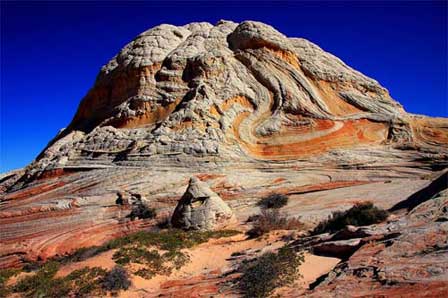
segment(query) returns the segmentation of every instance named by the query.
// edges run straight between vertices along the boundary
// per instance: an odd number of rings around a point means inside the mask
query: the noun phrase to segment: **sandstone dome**
[[[239,24],[221,20],[214,26],[208,23],[192,23],[184,26],[160,25],[142,33],[127,45],[102,68],[93,87],[82,101],[72,122],[38,158],[38,169],[95,164],[151,164],[151,160],[171,154],[193,157],[210,157],[223,160],[288,160],[302,158],[337,149],[373,145],[407,146],[438,151],[438,145],[448,143],[444,122],[407,114],[379,83],[352,69],[340,60],[307,40],[299,38],[288,38],[270,26],[259,22],[246,21]]]
[[[308,225],[314,225],[334,211],[348,209],[356,202],[371,201],[386,210],[398,205],[422,191],[429,199],[436,195],[430,181],[438,177],[446,180],[446,172],[441,176],[440,171],[448,167],[448,119],[410,114],[376,81],[351,68],[341,60],[305,39],[286,36],[267,24],[251,21],[239,23],[221,21],[214,25],[205,22],[176,26],[164,24],[147,30],[123,47],[100,71],[92,87],[82,100],[70,124],[57,135],[34,161],[24,169],[0,176],[0,268],[20,266],[29,261],[43,260],[84,247],[99,245],[110,239],[155,226],[155,219],[129,219],[134,203],[152,207],[158,215],[171,214],[193,176],[204,182],[229,206],[237,222],[244,225],[249,217],[259,211],[257,200],[273,193],[288,195],[290,199],[286,208],[289,215],[298,216]],[[446,243],[446,223],[433,218],[446,211],[447,195],[418,206],[416,213],[368,233],[370,238],[355,240],[362,257],[341,263],[340,273],[328,276],[342,281],[324,286],[327,296],[318,291],[314,297],[332,297],[337,286],[339,296],[349,296],[355,285],[363,294],[382,295],[383,285],[377,272],[406,287],[412,279],[413,287],[406,291],[434,289],[432,285],[441,283],[437,275],[422,274],[417,265],[430,267],[437,263],[448,273],[446,262],[439,262],[443,255],[420,259],[421,253],[431,253],[437,243]],[[348,243],[322,243],[324,249]],[[375,252],[366,245],[376,241]],[[117,205],[124,194],[127,199]],[[411,253],[403,257],[403,249]]]

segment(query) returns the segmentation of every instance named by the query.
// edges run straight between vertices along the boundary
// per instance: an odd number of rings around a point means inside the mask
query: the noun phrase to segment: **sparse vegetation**
[[[151,219],[155,218],[157,214],[155,209],[143,204],[139,204],[135,206],[134,206],[131,212],[128,217],[132,218],[131,219],[131,220],[135,220],[136,218],[141,219]]]
[[[259,215],[253,219],[253,228],[248,231],[248,235],[253,238],[258,237],[271,231],[276,230],[293,230],[300,229],[304,228],[304,224],[297,218],[289,218],[283,214],[277,209],[267,210],[269,209],[263,209]]]
[[[131,284],[130,279],[129,281],[129,276],[125,269],[119,266],[116,266],[109,272],[105,275],[103,282],[103,286],[106,290],[111,291],[117,291],[122,289],[127,290]]]
[[[81,248],[68,255],[61,257],[54,258],[54,261],[55,260],[62,264],[70,263],[75,262],[79,262],[90,258],[108,250],[105,246],[93,246],[91,247],[87,247]]]
[[[157,274],[170,274],[172,270],[181,268],[189,259],[188,255],[180,250],[191,247],[207,241],[211,238],[218,238],[231,236],[240,232],[230,230],[216,231],[185,231],[172,229],[158,232],[140,232],[128,237],[126,241],[122,240],[120,245],[116,244],[118,240],[113,242],[110,246],[119,247],[113,256],[116,263],[125,266],[131,263],[136,263],[146,266],[133,273],[145,278],[151,278]],[[155,247],[161,250],[149,250],[148,247]]]
[[[361,203],[357,203],[352,207],[345,211],[336,211],[331,214],[328,218],[319,223],[313,231],[312,234],[319,234],[327,232],[333,233],[337,231],[342,229],[348,225],[359,226],[369,225],[381,222],[388,218],[388,212],[378,207],[374,206],[372,202],[363,202]]]
[[[174,269],[179,269],[190,260],[188,255],[181,251],[207,241],[212,238],[217,238],[233,236],[241,232],[232,230],[210,231],[186,231],[170,229],[158,232],[141,231],[127,236],[111,240],[103,245],[80,249],[68,256],[55,258],[43,264],[35,262],[30,263],[22,270],[36,273],[32,275],[24,277],[10,287],[6,287],[7,280],[12,276],[21,272],[21,270],[10,269],[0,271],[0,297],[6,296],[11,292],[19,293],[24,297],[64,297],[73,296],[77,297],[96,296],[104,296],[107,291],[116,291],[120,289],[127,289],[130,285],[129,277],[125,268],[117,266],[110,272],[98,267],[91,268],[87,267],[72,272],[64,278],[54,278],[61,264],[81,261],[112,249],[117,249],[113,256],[116,263],[125,266],[131,263],[140,264],[144,266],[133,273],[148,279],[157,274],[168,274]]]
[[[290,248],[285,246],[276,253],[270,252],[264,254],[255,260],[244,264],[240,268],[242,275],[238,284],[244,295],[244,297],[249,298],[267,297],[271,295],[276,288],[290,284],[300,277],[299,267],[304,260],[304,257],[302,253],[297,253]]]
[[[76,297],[82,297],[91,296],[94,294],[99,296],[104,293],[103,286],[104,278],[106,277],[107,271],[102,268],[98,267],[86,267],[81,269],[73,271],[67,276],[63,279],[69,283],[72,293],[76,295]]]
[[[20,273],[20,270],[18,269],[2,269],[4,270],[0,270],[0,297],[5,297],[9,294],[10,290],[9,289],[6,285],[7,281],[12,277]]]
[[[289,199],[288,196],[281,194],[272,194],[262,199],[256,204],[260,207],[264,209],[279,209],[287,205]]]
[[[98,295],[104,294],[102,287],[103,280],[107,272],[103,269],[98,267],[91,268],[87,267],[74,271],[65,277],[61,278],[54,278],[54,276],[58,270],[60,264],[54,261],[50,261],[43,265],[39,271],[34,275],[25,277],[19,280],[12,289],[14,292],[19,293],[24,297],[52,297],[56,298],[74,295],[77,297],[85,297],[93,294]]]
[[[65,288],[62,284],[53,279],[54,275],[55,275],[59,268],[59,263],[54,261],[50,261],[43,265],[41,269],[35,274],[21,279],[17,282],[13,289],[14,292],[21,292],[26,297],[42,296],[49,297],[55,297],[54,294],[55,291],[59,291],[63,292]],[[65,295],[69,294],[67,293],[62,293]]]

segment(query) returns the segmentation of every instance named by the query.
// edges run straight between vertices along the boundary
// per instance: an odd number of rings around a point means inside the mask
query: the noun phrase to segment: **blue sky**
[[[1,73],[0,146],[0,172],[24,166],[31,162],[61,128],[66,126],[73,116],[81,99],[92,85],[100,68],[128,42],[141,32],[160,23],[180,25],[195,21],[207,21],[214,23],[221,19],[237,21],[256,20],[270,24],[286,35],[306,38],[339,57],[352,67],[377,80],[390,91],[391,95],[402,104],[408,112],[447,117],[447,2],[336,2],[246,2],[242,4],[235,2],[134,2],[130,3],[116,2],[5,2],[1,1]]]

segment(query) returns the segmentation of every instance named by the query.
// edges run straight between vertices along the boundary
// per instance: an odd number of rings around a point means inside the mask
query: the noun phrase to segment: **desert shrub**
[[[78,297],[82,297],[91,296],[93,293],[96,296],[102,296],[104,291],[103,292],[102,285],[103,281],[107,273],[107,271],[102,268],[98,267],[86,267],[81,269],[73,271],[63,279],[58,279],[63,281],[63,283],[67,283],[70,285],[71,293]],[[62,294],[59,294],[59,297],[62,297]]]
[[[189,257],[180,249],[188,248],[207,241],[211,238],[216,238],[232,236],[240,232],[230,230],[216,231],[193,231],[187,232],[180,230],[166,230],[158,233],[150,232],[140,232],[132,235],[132,241],[128,243],[124,241],[125,244],[114,253],[113,258],[117,264],[124,265],[131,263],[137,263],[146,266],[133,273],[145,278],[150,278],[157,274],[170,274],[173,269],[180,269],[183,265],[189,261]],[[156,247],[165,252],[160,252],[156,250],[150,250],[146,247]]]
[[[283,214],[277,209],[267,210],[269,209],[263,209],[258,217],[254,221],[252,229],[247,232],[250,237],[258,237],[264,234],[274,230],[283,230],[302,229],[305,225],[297,218],[289,218]]]
[[[65,256],[59,257],[54,258],[54,260],[60,262],[58,263],[64,264],[83,261],[90,258],[95,256],[107,250],[102,246],[92,246],[90,247],[79,248],[70,254]]]
[[[125,290],[128,289],[131,284],[130,279],[129,281],[129,276],[125,269],[119,266],[115,266],[111,271],[106,274],[103,280],[103,287],[107,290],[111,291],[115,291],[123,289]]]
[[[276,253],[270,252],[264,254],[254,261],[247,263],[241,265],[240,270],[242,274],[238,282],[238,285],[246,298],[251,298],[266,297],[270,296],[275,289],[290,284],[300,277],[299,268],[304,259],[303,254],[301,253],[297,253],[290,248],[285,246]]]
[[[113,258],[116,263],[121,265],[125,265],[129,263],[147,264],[157,262],[161,257],[158,251],[154,250],[148,250],[144,247],[134,246],[128,247],[123,247],[114,253]]]
[[[64,295],[67,295],[69,290],[63,283],[56,282],[53,278],[59,268],[59,263],[51,261],[43,265],[41,269],[34,275],[25,277],[21,279],[17,282],[13,288],[13,291],[23,293],[23,297],[32,297],[37,296],[54,297],[54,291],[58,291],[63,292]]]
[[[174,250],[173,251],[169,251],[164,254],[163,257],[168,261],[172,263],[173,268],[178,269],[179,269],[185,265],[190,259],[188,255],[180,251]]]
[[[2,285],[6,283],[9,279],[10,278],[20,273],[20,269],[3,269],[1,270],[0,271],[0,285]]]
[[[132,273],[134,274],[141,277],[145,279],[150,279],[154,277],[156,273],[151,269],[149,268],[141,268],[136,271]]]
[[[79,297],[91,294],[102,296],[102,291],[111,287],[101,286],[107,272],[100,268],[86,268],[74,271],[65,278],[53,278],[61,264],[81,261],[110,250],[117,249],[113,259],[119,264],[139,263],[147,266],[134,273],[146,277],[150,277],[157,273],[163,274],[182,267],[189,259],[188,255],[182,252],[181,249],[188,248],[207,241],[211,238],[217,238],[233,236],[241,232],[232,230],[212,231],[192,231],[188,232],[180,230],[170,229],[158,232],[142,231],[109,241],[103,245],[79,249],[71,254],[63,257],[57,257],[45,263],[27,263],[27,271],[36,271],[36,274],[22,278],[10,289],[4,285],[14,271],[0,271],[0,297],[7,296],[10,291],[18,292],[24,297],[66,297],[72,295]],[[147,250],[150,245],[166,251],[161,255],[155,250]],[[108,275],[110,281],[118,269]]]
[[[26,262],[22,268],[22,271],[27,272],[36,272],[42,267],[40,262],[36,261],[25,260],[25,262]]]
[[[111,240],[100,246],[95,246],[86,248],[82,248],[67,256],[56,258],[55,260],[62,263],[75,262],[83,260],[113,249],[118,249],[130,245],[154,246],[168,251],[191,247],[207,241],[212,238],[230,237],[241,232],[233,230],[207,231],[186,231],[175,229],[168,229],[161,231],[141,231],[122,237]]]
[[[157,232],[141,232],[137,233],[132,236],[132,243],[138,242],[139,243],[146,246],[156,246],[163,250],[177,250],[185,248],[189,248],[208,241],[209,239],[214,238],[230,237],[239,233],[240,232],[232,230],[210,231],[186,231],[175,229],[168,230]]]
[[[157,214],[155,209],[153,208],[151,208],[143,204],[139,204],[135,206],[134,206],[131,212],[128,217],[130,217],[132,221],[133,220],[137,218],[142,219],[150,219],[155,218]]]
[[[149,272],[152,272],[152,275],[159,274],[166,274],[170,273],[172,268],[166,263],[166,258],[162,255],[156,250],[149,250],[143,247],[137,247],[124,247],[119,249],[113,256],[113,258],[117,264],[124,265],[131,263],[135,263],[145,265],[145,269]]]
[[[18,269],[3,269],[1,270],[0,271],[0,297],[4,297],[8,296],[10,292],[10,288],[6,286],[7,281],[12,277],[20,273],[20,270]]]
[[[361,203],[357,203],[352,207],[345,211],[336,211],[331,214],[327,219],[319,223],[313,231],[312,234],[319,234],[327,232],[333,233],[337,231],[342,229],[348,225],[359,226],[369,225],[381,222],[388,218],[388,212],[378,207],[374,206],[372,202],[363,202]]]
[[[19,280],[13,288],[13,292],[20,293],[22,297],[48,297],[52,298],[69,297],[73,297],[104,296],[103,281],[106,276],[107,271],[98,267],[86,267],[72,272],[67,276],[60,278],[53,278],[59,268],[59,263],[54,261],[50,261],[42,265],[41,269],[36,274]]]
[[[272,194],[268,196],[261,199],[257,204],[259,206],[264,209],[278,209],[283,207],[287,205],[289,199],[288,196],[281,194]]]

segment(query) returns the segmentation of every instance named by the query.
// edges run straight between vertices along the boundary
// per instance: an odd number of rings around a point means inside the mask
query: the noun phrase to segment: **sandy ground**
[[[71,273],[72,271],[84,268],[85,267],[101,267],[109,270],[113,268],[116,264],[112,259],[113,253],[114,255],[115,250],[111,250],[100,254],[96,256],[83,261],[69,264],[62,266],[56,274],[55,277],[63,277]]]
[[[238,266],[242,258],[254,257],[266,252],[278,249],[284,245],[283,236],[292,233],[287,231],[276,231],[268,236],[260,239],[247,239],[243,233],[232,237],[216,239],[212,239],[206,243],[201,244],[191,249],[184,250],[190,257],[190,261],[180,269],[174,271],[170,276],[157,275],[153,278],[149,280],[137,276],[131,275],[132,286],[126,291],[121,291],[118,296],[123,298],[140,297],[154,297],[159,295],[161,290],[169,288],[171,283],[178,283],[182,284],[183,281],[203,280],[204,276],[220,276],[220,274]],[[306,253],[304,262],[300,268],[301,278],[296,281],[292,287],[282,288],[277,291],[279,294],[291,292],[291,288],[298,289],[296,288],[304,289],[319,277],[332,269],[341,260],[333,258],[321,257]],[[80,262],[68,264],[61,267],[55,277],[62,277],[67,275],[72,271],[86,267],[101,267],[105,269],[111,269],[116,265],[112,259],[115,250],[111,250],[86,260]],[[13,282],[24,275],[22,274],[9,281]],[[238,252],[242,254],[239,256],[231,255]],[[189,297],[187,292],[184,297]]]

